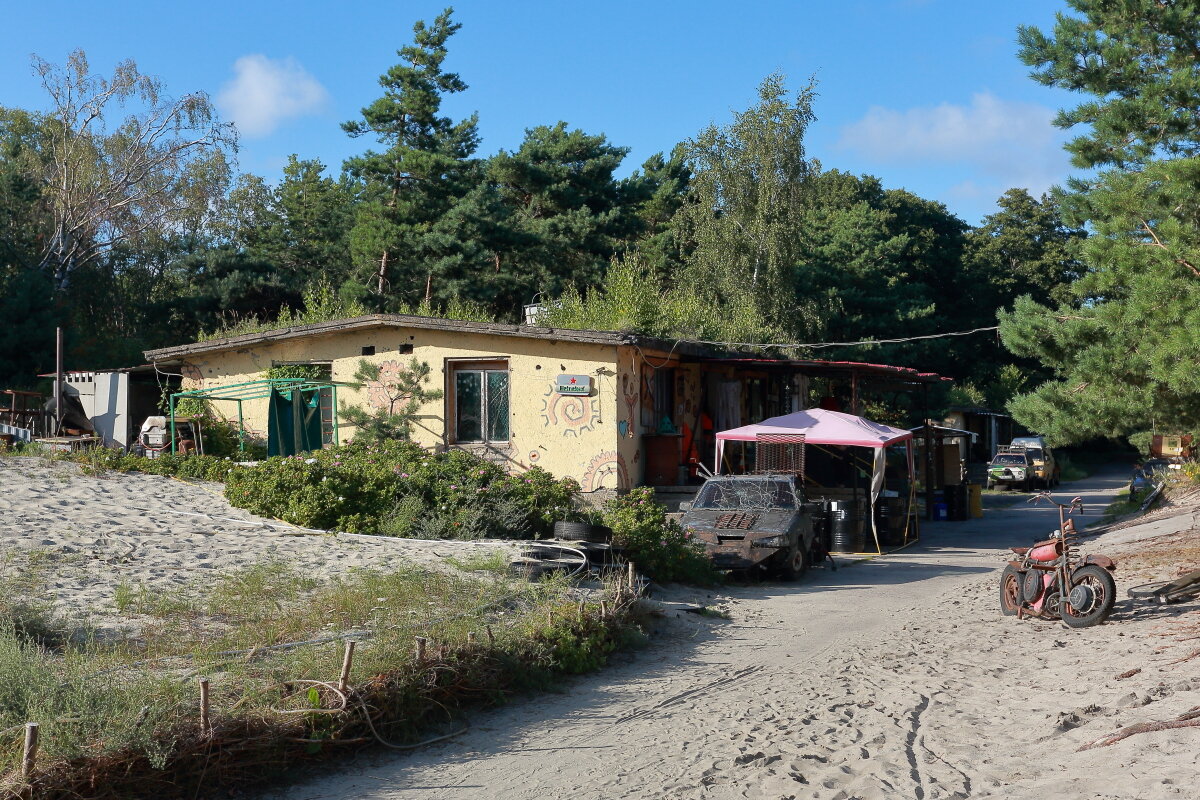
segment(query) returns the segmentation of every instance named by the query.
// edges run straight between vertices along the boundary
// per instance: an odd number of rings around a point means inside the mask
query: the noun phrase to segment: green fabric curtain
[[[268,420],[268,456],[286,456],[322,448],[320,402],[319,390],[272,390],[269,401]]]

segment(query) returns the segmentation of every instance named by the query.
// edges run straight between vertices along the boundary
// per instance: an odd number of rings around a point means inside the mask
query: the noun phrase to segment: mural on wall
[[[365,382],[364,387],[367,393],[369,405],[377,409],[390,407],[393,397],[388,387],[396,385],[401,374],[405,371],[405,367],[398,360],[390,360],[379,363],[379,380]]]
[[[550,385],[545,394],[541,415],[545,427],[555,427],[561,429],[561,435],[565,437],[578,437],[583,433],[593,430],[599,419],[598,398],[581,395],[561,395],[556,392],[554,383]]]
[[[591,458],[580,481],[581,491],[590,492],[605,488],[623,489],[629,487],[628,471],[623,457],[613,451],[604,451]]]
[[[641,416],[641,423],[644,429],[653,432],[657,430],[658,422],[655,418],[654,383],[654,369],[643,363],[640,372]]]
[[[627,412],[626,417],[618,421],[618,432],[621,437],[633,438],[635,434],[635,417],[639,396],[637,381],[630,373],[626,372],[621,378],[622,394]]]

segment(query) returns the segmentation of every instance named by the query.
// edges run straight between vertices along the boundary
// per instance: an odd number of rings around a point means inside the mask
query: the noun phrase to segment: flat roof
[[[151,364],[182,359],[192,355],[238,349],[272,342],[351,331],[379,328],[408,328],[618,346],[631,346],[665,352],[692,361],[756,364],[764,366],[789,366],[824,374],[853,373],[888,377],[908,383],[934,383],[948,378],[906,367],[845,361],[827,361],[751,355],[745,352],[687,340],[669,340],[626,332],[583,330],[447,319],[403,314],[373,314],[351,318],[282,328],[145,351],[144,356]]]

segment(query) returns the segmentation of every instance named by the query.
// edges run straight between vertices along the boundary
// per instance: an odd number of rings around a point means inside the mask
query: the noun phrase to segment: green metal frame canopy
[[[264,379],[221,386],[210,389],[200,389],[171,393],[169,400],[169,407],[171,442],[171,452],[176,454],[176,407],[179,399],[188,398],[210,401],[237,402],[238,419],[239,451],[245,452],[245,436],[243,403],[247,401],[267,399],[284,392],[319,392],[327,389],[331,391],[332,413],[332,435],[334,444],[339,444],[339,430],[337,406],[337,389],[340,383],[297,378],[282,378],[278,379]],[[294,408],[298,410],[298,405],[293,401]],[[293,393],[293,398],[299,397]]]

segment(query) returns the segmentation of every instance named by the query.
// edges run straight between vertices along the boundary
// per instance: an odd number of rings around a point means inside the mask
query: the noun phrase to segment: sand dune
[[[220,493],[221,485],[188,483],[159,476],[135,474],[82,475],[76,465],[34,458],[0,458],[0,554],[32,554],[48,571],[49,591],[60,611],[105,630],[129,627],[134,621],[115,613],[114,595],[119,584],[176,595],[213,576],[273,559],[283,561],[310,575],[329,576],[364,567],[392,568],[415,563],[445,569],[447,557],[463,558],[493,548],[513,549],[504,543],[436,542],[360,537],[307,535],[290,525],[262,519],[231,506]]]

